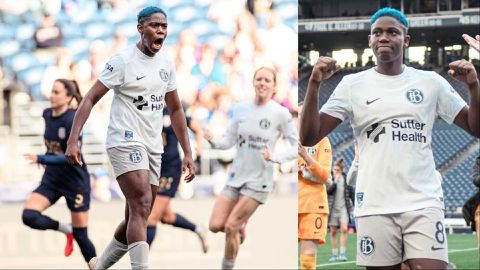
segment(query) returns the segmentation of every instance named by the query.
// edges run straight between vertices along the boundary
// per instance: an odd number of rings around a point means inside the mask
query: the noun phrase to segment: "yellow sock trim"
[[[315,270],[316,268],[316,255],[301,255],[300,258],[300,266],[302,270]]]

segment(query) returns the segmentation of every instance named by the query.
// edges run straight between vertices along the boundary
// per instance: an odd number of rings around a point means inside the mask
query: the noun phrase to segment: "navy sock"
[[[43,230],[48,230],[46,229],[54,230],[58,230],[59,224],[59,222],[54,220],[47,216],[41,214],[39,211],[27,209],[24,209],[22,215],[22,220],[24,224],[34,229]]]
[[[177,213],[175,215],[175,220],[172,225],[172,226],[186,229],[190,230],[194,232],[195,232],[196,226],[196,225],[191,222],[181,215]]]
[[[76,241],[81,251],[84,258],[87,263],[89,262],[91,258],[96,257],[96,251],[94,246],[90,239],[88,237],[88,231],[87,227],[73,227],[73,234]]]
[[[147,242],[151,248],[151,245],[155,237],[156,233],[156,226],[147,226]]]

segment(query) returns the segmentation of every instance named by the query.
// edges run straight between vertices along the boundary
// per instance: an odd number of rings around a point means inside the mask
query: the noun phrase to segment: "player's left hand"
[[[260,151],[261,154],[266,161],[272,161],[270,162],[274,161],[272,159],[272,154],[269,149],[267,145],[265,148]]]
[[[38,156],[34,154],[24,154],[25,159],[27,159],[30,163],[31,164],[36,164],[38,160]]]
[[[191,181],[195,178],[195,167],[193,159],[191,155],[187,155],[183,158],[182,165],[182,172],[185,174],[188,169],[188,175],[185,176],[185,180],[187,183]]]
[[[449,68],[448,74],[454,78],[470,86],[477,84],[478,84],[478,80],[476,71],[472,63],[469,62],[463,59],[462,60],[458,60],[453,62],[449,64]]]

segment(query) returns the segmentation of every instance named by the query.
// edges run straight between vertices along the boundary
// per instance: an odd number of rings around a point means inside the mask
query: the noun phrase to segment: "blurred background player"
[[[348,226],[353,218],[354,198],[355,191],[351,186],[347,184],[347,177],[344,171],[344,158],[340,158],[335,161],[333,168],[333,181],[327,186],[329,212],[328,225],[330,229],[331,244],[332,250],[332,255],[329,261],[347,261],[347,258],[345,254],[346,250],[346,245],[348,233]],[[340,251],[338,248],[338,242],[337,233],[339,228],[340,230]]]
[[[408,22],[404,14],[396,10],[388,8],[377,11],[371,18],[371,32],[369,36],[369,44],[376,56],[377,66],[362,72],[344,77],[327,103],[317,113],[319,83],[333,75],[339,68],[334,59],[320,56],[310,78],[305,103],[301,132],[302,143],[311,146],[328,134],[343,121],[349,120],[359,141],[360,159],[365,160],[359,168],[356,190],[356,210],[358,234],[357,265],[397,270],[403,260],[412,268],[432,268],[445,269],[448,261],[444,222],[443,203],[440,174],[436,171],[431,151],[425,151],[431,143],[431,132],[434,121],[438,115],[448,123],[454,123],[475,137],[479,137],[480,131],[479,98],[479,85],[477,75],[473,65],[464,60],[458,60],[449,64],[449,75],[466,84],[469,90],[469,107],[446,81],[435,73],[416,70],[403,64],[403,49],[409,46],[410,38],[407,34]],[[383,91],[370,92],[372,81]],[[405,78],[416,79],[405,89]],[[393,224],[401,221],[402,230],[396,230]],[[412,243],[422,243],[421,249],[413,249]],[[411,161],[399,167],[396,160]],[[416,105],[421,103],[425,106],[420,114]],[[383,155],[376,155],[381,147]],[[350,91],[353,84],[356,91]],[[401,233],[409,230],[408,234]]]
[[[208,251],[207,238],[207,230],[203,226],[193,223],[182,215],[173,212],[170,203],[171,199],[175,197],[180,182],[182,171],[182,162],[178,147],[178,140],[174,132],[168,109],[164,109],[163,116],[163,124],[162,135],[164,147],[164,152],[162,155],[162,160],[159,186],[153,207],[147,222],[147,243],[151,246],[156,234],[156,226],[159,221],[165,224],[169,224],[175,227],[186,229],[192,231],[199,237],[204,254]],[[201,152],[201,148],[200,140],[203,139],[203,133],[196,123],[187,114],[186,119],[187,126],[194,132],[197,142],[197,155]]]
[[[141,37],[136,45],[127,48],[114,56],[109,60],[97,81],[92,87],[79,107],[74,121],[66,152],[67,161],[72,164],[82,164],[76,138],[81,131],[93,107],[111,88],[115,90],[107,139],[107,151],[119,185],[126,199],[124,220],[118,225],[113,238],[100,257],[92,259],[89,263],[90,268],[99,269],[109,268],[115,263],[128,251],[132,269],[148,269],[149,244],[146,242],[147,222],[159,184],[161,160],[163,149],[162,137],[163,117],[159,117],[165,105],[169,108],[172,126],[184,152],[182,171],[189,171],[185,179],[188,183],[196,176],[188,136],[184,112],[177,93],[175,67],[172,59],[160,51],[167,34],[167,17],[164,11],[158,7],[148,6],[139,12],[137,18],[137,30]]]
[[[86,262],[96,256],[95,248],[88,236],[88,212],[90,204],[90,191],[91,191],[89,174],[86,165],[74,166],[68,164],[64,155],[75,112],[71,107],[72,103],[75,109],[82,99],[77,83],[66,79],[57,79],[53,84],[50,97],[50,108],[45,109],[43,113],[45,124],[44,140],[47,150],[46,155],[25,154],[26,158],[33,163],[45,165],[45,170],[40,185],[33,191],[25,202],[22,217],[23,223],[31,228],[41,230],[56,230],[65,234],[67,238],[64,254],[69,257],[73,250],[73,239],[75,239],[79,246]],[[61,223],[41,213],[57,202],[63,195],[71,214],[71,223]],[[83,140],[80,135],[79,142]],[[79,158],[83,161],[83,155]]]
[[[297,141],[297,132],[292,117],[288,110],[272,100],[276,85],[276,73],[272,68],[262,67],[254,72],[253,81],[255,92],[255,97],[253,101],[246,101],[239,104],[234,108],[233,117],[230,121],[222,139],[214,139],[209,130],[205,130],[205,138],[210,144],[212,148],[227,149],[235,145],[237,150],[237,154],[233,162],[229,177],[223,191],[216,201],[210,218],[209,229],[214,233],[225,232],[226,236],[225,251],[221,269],[233,269],[240,245],[240,238],[239,231],[241,227],[251,216],[260,205],[265,203],[269,193],[273,187],[273,164],[295,159],[297,155],[294,146]],[[286,139],[289,146],[283,153],[271,153],[275,149],[275,145],[281,134]]]
[[[326,236],[329,210],[328,203],[328,199],[326,189],[326,185],[330,177],[332,162],[332,152],[329,138],[325,137],[316,146],[307,148],[298,143],[298,236],[300,247],[300,265],[301,269],[316,269],[316,258],[318,245],[324,245]]]

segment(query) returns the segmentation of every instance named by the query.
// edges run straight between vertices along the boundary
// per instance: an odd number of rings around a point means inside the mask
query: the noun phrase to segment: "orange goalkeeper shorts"
[[[317,240],[319,244],[324,244],[326,236],[328,220],[328,214],[324,213],[313,213],[311,214],[308,213],[304,214],[298,214],[298,240]]]

